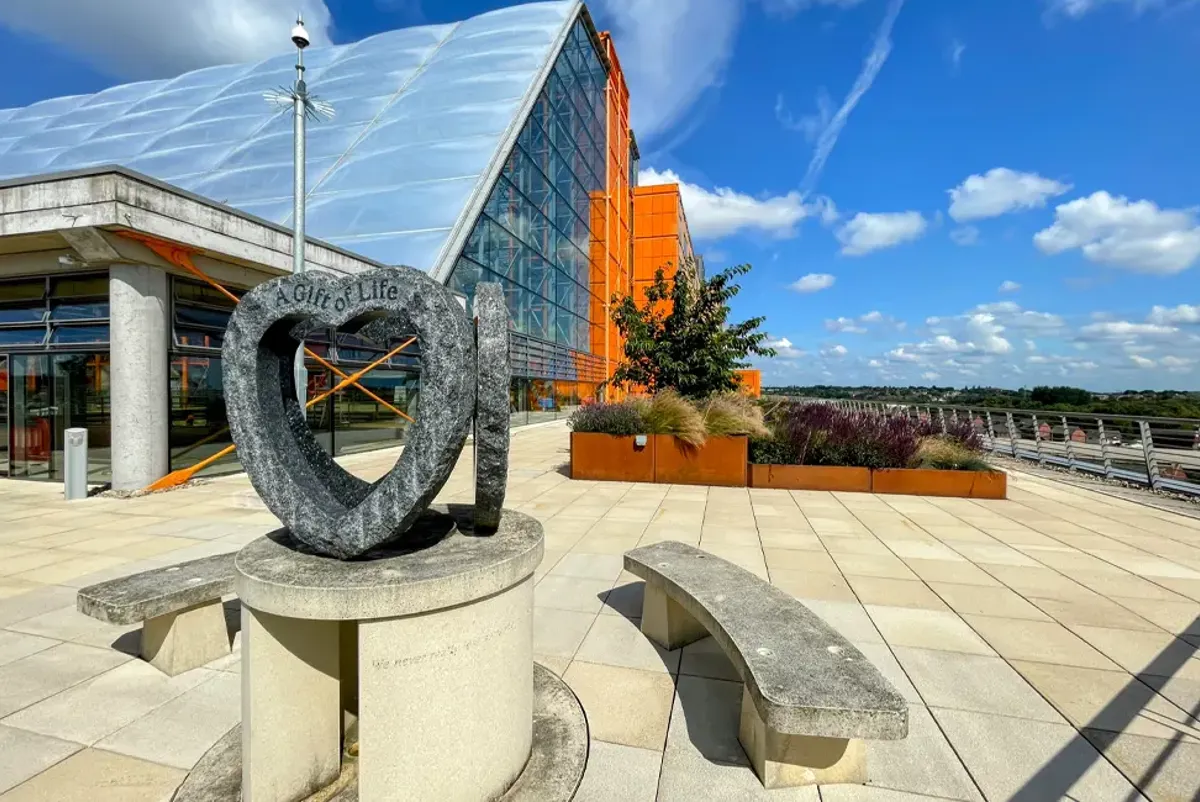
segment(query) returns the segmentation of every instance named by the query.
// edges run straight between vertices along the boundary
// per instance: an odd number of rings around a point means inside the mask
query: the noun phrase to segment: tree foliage
[[[633,296],[613,297],[612,318],[625,341],[624,357],[610,381],[612,385],[641,387],[652,393],[672,388],[687,397],[700,398],[737,388],[736,370],[747,366],[745,360],[749,355],[774,356],[776,352],[766,345],[767,334],[758,330],[766,318],[755,317],[739,323],[728,323],[729,301],[741,290],[735,279],[751,270],[750,264],[733,266],[709,278],[700,278],[695,260],[685,260],[672,280],[668,280],[662,267],[657,271],[653,283],[645,289],[645,302],[640,305]]]

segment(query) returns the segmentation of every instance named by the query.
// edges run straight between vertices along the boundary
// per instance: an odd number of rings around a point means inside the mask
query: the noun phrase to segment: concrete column
[[[110,359],[112,469],[112,488],[120,490],[141,489],[169,472],[168,436],[169,432],[169,377],[168,348],[170,329],[167,273],[161,270],[141,265],[113,265],[110,269],[109,293],[111,354]]]

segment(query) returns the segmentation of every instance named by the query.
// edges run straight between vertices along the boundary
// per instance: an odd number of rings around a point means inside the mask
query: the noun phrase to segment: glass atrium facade
[[[408,264],[428,271],[470,299],[479,280],[502,283],[513,320],[511,410],[514,426],[558,418],[597,393],[606,371],[605,357],[591,352],[604,300],[592,296],[592,204],[606,192],[607,65],[586,12],[573,0],[511,6],[455,24],[411,28],[305,53],[310,87],[337,109],[334,120],[311,125],[308,147],[309,235],[381,264]],[[114,87],[93,95],[46,100],[23,109],[0,109],[0,180],[117,164],[278,225],[291,225],[291,114],[264,103],[263,93],[289,81],[293,58],[280,56],[257,64],[211,67],[171,79]],[[64,429],[81,425],[89,430],[90,481],[102,483],[112,475],[108,274],[94,271],[0,281],[0,474],[62,481]],[[219,349],[233,302],[205,284],[173,275],[169,287],[169,466],[186,468],[230,445]],[[368,391],[348,386],[310,408],[309,421],[318,439],[334,455],[401,442],[419,399],[420,355],[416,344],[361,379]],[[323,361],[309,360],[310,399],[340,380],[330,366],[352,374],[394,347],[333,331],[314,334],[307,344]],[[515,118],[532,105],[510,150],[505,151]],[[215,464],[214,470],[236,470],[236,455]],[[486,179],[498,165],[501,173],[489,188]]]

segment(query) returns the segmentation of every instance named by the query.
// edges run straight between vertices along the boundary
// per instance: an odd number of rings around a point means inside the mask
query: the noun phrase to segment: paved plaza
[[[593,741],[579,802],[684,802],[764,799],[884,802],[919,800],[1195,800],[1200,790],[1200,520],[1029,474],[1011,474],[1008,501],[990,501],[571,481],[567,476],[568,432],[562,422],[514,431],[508,505],[538,517],[546,527],[546,556],[537,573],[534,648],[538,660],[565,678],[584,704]],[[59,485],[0,482],[0,800],[168,800],[189,769],[239,718],[239,653],[169,679],[137,658],[138,628],[108,626],[75,612],[75,590],[96,581],[238,548],[277,525],[243,476],[231,476],[161,495],[65,503]],[[622,570],[622,552],[664,539],[682,540],[743,566],[799,598],[858,646],[912,704],[908,739],[869,744],[870,785],[763,791],[736,738],[740,688],[732,668],[710,638],[672,653],[659,650],[638,632],[642,583]],[[340,460],[360,476],[376,478],[396,459],[393,450]],[[470,500],[472,469],[468,447],[440,500]]]

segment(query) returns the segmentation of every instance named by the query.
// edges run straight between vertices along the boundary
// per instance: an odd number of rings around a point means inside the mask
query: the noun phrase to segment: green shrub
[[[922,438],[910,467],[943,470],[986,471],[994,470],[971,449],[955,438],[940,435]]]
[[[766,437],[751,437],[749,444],[749,461],[754,464],[783,465],[796,464],[798,455],[795,449],[789,441],[771,435]]]
[[[747,435],[760,438],[770,437],[771,433],[765,422],[763,410],[755,401],[740,393],[732,392],[712,396],[701,405],[700,411],[703,417],[705,432],[710,436]]]

